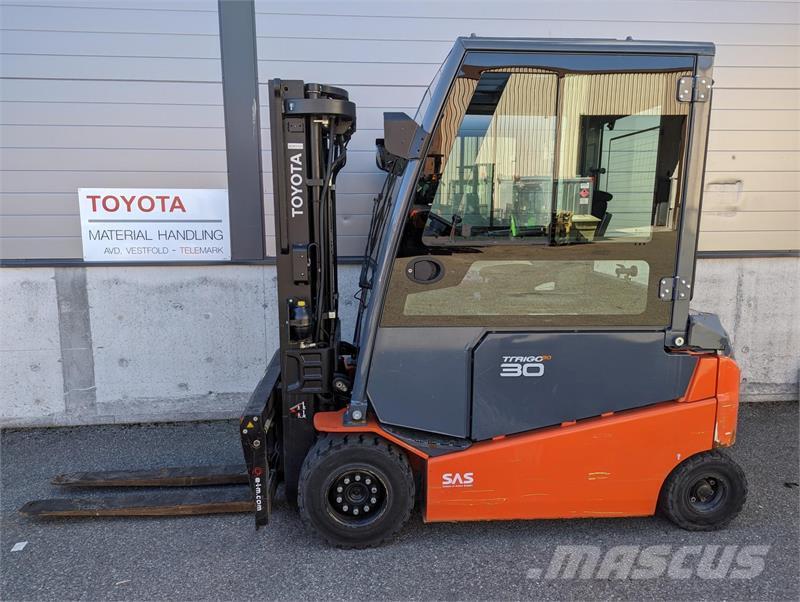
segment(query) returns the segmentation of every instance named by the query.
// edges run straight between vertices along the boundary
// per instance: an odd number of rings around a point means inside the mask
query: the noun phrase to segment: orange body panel
[[[654,511],[661,485],[671,470],[686,457],[711,448],[716,414],[716,400],[712,399],[690,403],[673,402],[598,418],[588,419],[567,427],[553,427],[496,441],[476,443],[465,451],[432,458],[428,461],[426,521],[439,521],[651,515]],[[457,473],[462,484],[445,487],[444,482],[453,480]]]
[[[716,396],[718,404],[714,442],[716,447],[725,447],[733,445],[735,440],[738,415],[740,379],[740,371],[734,360],[728,357],[720,357],[719,362],[718,383]]]
[[[368,432],[378,434],[413,454],[414,464],[426,474],[426,521],[446,521],[624,516],[650,515],[654,513],[661,486],[672,469],[689,456],[720,446],[731,445],[735,439],[739,389],[739,369],[731,358],[702,355],[686,393],[678,400],[638,409],[606,414],[598,417],[476,443],[464,451],[431,457],[386,431],[371,415],[364,425],[346,426],[342,422],[344,411],[316,413],[313,424],[318,431],[344,433]]]
[[[714,397],[716,393],[718,370],[718,357],[715,355],[704,355],[699,357],[693,375],[686,392],[678,401],[685,402],[697,401]]]
[[[418,456],[422,458],[428,458],[427,454],[424,453],[384,430],[371,414],[364,425],[347,426],[343,424],[344,409],[341,410],[328,412],[319,412],[314,415],[314,425],[316,430],[321,432],[344,433],[351,433],[368,432],[377,434]]]

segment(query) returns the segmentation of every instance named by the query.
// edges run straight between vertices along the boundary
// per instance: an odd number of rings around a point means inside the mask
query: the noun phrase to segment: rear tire
[[[675,524],[684,529],[692,531],[709,531],[723,528],[739,514],[745,502],[748,490],[746,478],[740,466],[724,453],[714,450],[695,455],[687,459],[675,468],[669,476],[662,487],[658,508]]]
[[[406,523],[414,506],[415,493],[414,478],[407,457],[401,449],[377,436],[366,434],[321,437],[308,453],[302,467],[299,480],[298,501],[299,513],[305,525],[332,545],[341,548],[365,548],[379,545],[392,539]]]

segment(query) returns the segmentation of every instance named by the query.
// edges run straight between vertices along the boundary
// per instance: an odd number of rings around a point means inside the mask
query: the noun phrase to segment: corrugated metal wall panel
[[[735,170],[741,172],[744,178],[748,172],[769,172],[782,171],[791,172],[796,170],[800,164],[800,152],[796,151],[770,152],[755,152],[733,150],[726,152],[716,152],[708,153],[706,165],[706,171],[710,173],[718,171]]]
[[[736,130],[732,131],[716,130],[710,133],[708,145],[708,153],[724,153],[734,151],[760,151],[766,154],[787,151],[796,152],[800,150],[800,132],[787,130],[788,131],[746,131]]]
[[[586,1],[494,2],[489,15],[484,2],[377,3],[344,1],[335,3],[256,0],[260,79],[263,85],[270,77],[317,79],[347,87],[359,108],[359,132],[352,139],[350,161],[339,181],[340,250],[343,255],[357,255],[363,247],[363,223],[383,179],[371,160],[375,137],[381,137],[383,110],[414,112],[428,82],[451,47],[454,36],[465,34],[543,37],[624,37],[710,40],[718,45],[716,78],[701,249],[776,249],[800,246],[794,215],[800,211],[800,122],[798,4],[789,2],[725,2],[721,0],[601,3]],[[36,4],[5,0],[0,7],[0,76],[0,146],[0,219],[15,218],[0,228],[16,237],[0,239],[0,258],[80,257],[80,239],[75,220],[57,218],[76,215],[78,185],[213,187],[226,186],[217,0],[37,0]],[[268,234],[272,232],[271,164],[265,160],[265,214]],[[261,132],[265,159],[269,159],[269,130]]]
[[[170,136],[167,128],[180,127],[225,127],[221,112],[221,105],[217,106],[158,104],[139,104],[117,103],[113,104],[57,103],[47,101],[19,102],[2,102],[2,118],[4,124],[38,125],[101,126],[122,126],[135,127],[146,126],[164,128],[163,136]]]
[[[90,171],[120,171],[120,166],[124,166],[126,171],[187,173],[191,172],[214,173],[224,171],[225,157],[225,150],[202,150],[190,149],[168,150],[130,147],[123,149],[76,149],[72,148],[0,149],[0,164],[6,170],[35,171],[39,172]]]
[[[730,89],[715,87],[713,104],[714,111],[738,109],[759,110],[757,109],[782,110],[791,110],[796,111],[800,110],[800,97],[796,90],[758,89]]]
[[[800,213],[800,188],[798,180],[800,141],[800,100],[798,76],[800,61],[799,7],[797,3],[758,2],[686,1],[600,3],[580,1],[521,3],[495,3],[489,15],[483,3],[436,2],[409,6],[363,2],[297,3],[256,0],[260,79],[263,83],[271,77],[320,79],[349,88],[359,107],[369,106],[369,116],[359,117],[359,130],[349,148],[368,152],[381,133],[380,108],[391,103],[412,115],[426,84],[451,47],[453,37],[473,32],[478,35],[564,37],[620,37],[708,40],[717,43],[714,102],[708,157],[706,212],[700,244],[702,249],[779,249],[800,247],[800,232],[781,228],[797,228],[791,212]],[[369,194],[378,191],[382,176],[373,178],[361,171],[368,161],[359,157],[340,176],[340,213],[370,209]],[[343,254],[363,243],[363,236],[341,238],[340,249]],[[272,233],[271,196],[266,195],[267,231]],[[769,222],[780,235],[760,230]],[[750,223],[755,234],[742,235]],[[268,129],[261,138],[268,145]],[[731,242],[722,242],[728,232]]]
[[[218,19],[216,3],[203,2],[161,7],[156,3],[143,0],[119,5],[112,0],[94,3],[64,2],[44,0],[35,4],[20,2],[4,2],[0,8],[0,17],[6,30],[54,31],[155,34],[171,34],[175,37],[186,35],[218,36]]]
[[[74,193],[33,193],[37,195],[36,202],[32,202],[31,193],[22,193],[4,193],[0,198],[0,215],[4,216],[0,221],[4,221],[7,216],[34,215],[52,216],[61,215],[78,215],[78,206],[74,202]]]
[[[159,58],[169,57],[199,59],[220,59],[220,50],[217,35],[183,35],[178,42],[171,36],[154,36],[147,33],[117,33],[74,31],[29,31],[10,30],[5,32],[0,39],[0,49],[4,53],[13,53],[21,55],[91,57],[129,57],[133,48],[137,56]],[[176,49],[180,49],[180,54],[176,54]]]
[[[0,223],[0,238],[17,238],[22,233],[34,231],[41,237],[61,237],[66,232],[80,231],[80,220],[77,214],[71,215],[32,215],[4,216]]]
[[[766,230],[768,231],[750,231],[742,232],[720,231],[713,232],[701,231],[700,238],[701,250],[718,251],[735,251],[772,249],[776,250],[797,249],[798,245],[798,236],[797,231]]]
[[[0,258],[80,258],[81,250],[77,188],[92,186],[123,187],[218,188],[227,186],[217,7],[216,0],[152,2],[145,0],[96,0],[92,2],[58,2],[43,0],[37,4],[6,2],[0,7],[0,41],[0,145]]]
[[[93,104],[100,103],[141,103],[222,106],[222,90],[220,82],[203,83],[193,82],[119,81],[91,80],[87,81],[19,79],[4,79],[1,99],[8,102],[15,101],[32,102],[39,101],[54,102],[72,102]]]
[[[473,32],[481,36],[530,37],[563,37],[570,38],[601,37],[623,38],[629,35],[638,39],[663,38],[661,24],[673,24],[667,37],[673,39],[702,40],[713,38],[721,44],[777,45],[776,40],[790,40],[796,33],[796,15],[781,22],[764,23],[755,19],[734,23],[702,22],[681,2],[666,1],[658,3],[638,2],[639,12],[650,11],[653,16],[644,15],[640,21],[593,19],[580,14],[572,18],[559,18],[565,10],[576,5],[604,9],[617,6],[623,3],[598,3],[562,2],[543,5],[539,3],[515,3],[513,7],[501,2],[493,2],[494,19],[483,16],[461,18],[457,16],[468,3],[450,4],[451,16],[435,19],[428,12],[440,8],[439,3],[416,3],[406,8],[407,14],[414,13],[418,16],[341,16],[338,12],[348,6],[348,2],[329,4],[325,14],[309,14],[304,3],[296,3],[291,11],[281,14],[257,14],[257,25],[259,36],[305,37],[311,39],[335,38],[339,39],[424,40],[446,41]],[[722,16],[741,3],[707,2],[717,7]],[[759,11],[766,14],[776,9],[785,12],[785,3],[777,3]],[[404,12],[403,4],[395,3],[395,14]],[[268,0],[259,0],[259,8],[271,4]],[[484,14],[487,5],[474,3]],[[298,26],[296,17],[303,15],[302,25]],[[525,15],[540,15],[542,18],[526,18]]]
[[[778,191],[739,191],[736,186],[725,186],[721,191],[719,186],[710,184],[704,195],[703,204],[704,213],[713,212],[737,213],[748,212],[796,211],[798,203],[796,192]]]
[[[40,149],[45,150],[53,148],[70,149],[124,149],[225,150],[225,138],[224,127],[171,127],[167,129],[155,126],[116,126],[33,125],[0,125],[0,138],[5,149]]]
[[[42,259],[78,258],[82,257],[82,245],[80,235],[75,236],[45,237],[30,235],[19,237],[6,237],[0,238],[0,257],[7,258]]]
[[[765,108],[754,110],[739,110],[713,109],[711,117],[711,130],[746,131],[800,131],[800,111]]]
[[[20,77],[42,79],[78,79],[176,81],[215,82],[220,81],[220,59],[195,59],[164,57],[85,56],[21,55],[6,54],[3,58],[2,69],[2,77]]]
[[[537,0],[535,10],[524,0],[505,2],[494,11],[487,11],[485,3],[448,0],[431,3],[424,7],[419,6],[421,2],[412,3],[409,8],[397,3],[375,3],[365,0],[357,0],[338,3],[334,8],[323,0],[301,2],[305,13],[320,16],[364,16],[377,19],[404,17],[412,19],[442,19],[449,22],[467,21],[477,19],[503,22],[512,18],[517,21],[530,23],[541,22],[547,24],[567,22],[620,23],[634,22],[679,23],[691,19],[697,23],[793,23],[797,17],[797,8],[781,0],[760,4],[697,0],[651,2],[636,0],[618,0],[606,3],[598,3],[591,0],[572,0],[568,2],[557,0]],[[297,12],[298,3],[290,0],[260,0],[256,9],[258,14],[283,15]],[[719,10],[724,5],[725,11]]]
[[[754,192],[759,191],[792,192],[796,193],[800,188],[800,172],[794,171],[751,172],[745,174],[737,170],[735,171],[706,171],[705,186],[707,190],[716,187],[723,186],[736,185],[743,191]]]
[[[170,169],[163,171],[131,171],[127,169],[100,171],[88,169],[83,171],[72,170],[56,172],[9,170],[4,172],[2,185],[3,193],[28,193],[35,197],[39,193],[70,193],[75,195],[73,205],[77,210],[77,188],[89,186],[104,187],[156,188],[160,187],[181,188],[227,188],[227,171],[209,172],[180,172]]]
[[[800,230],[800,213],[793,211],[775,211],[767,212],[763,211],[746,213],[738,212],[725,212],[705,211],[702,217],[702,227],[705,232],[741,232],[756,231],[771,232],[775,231],[790,232]]]

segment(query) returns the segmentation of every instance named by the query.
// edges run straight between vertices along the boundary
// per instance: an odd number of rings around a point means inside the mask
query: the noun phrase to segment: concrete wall
[[[705,259],[698,261],[695,294],[691,305],[695,309],[717,313],[732,338],[735,357],[742,371],[742,399],[746,401],[797,400],[800,395],[800,291],[800,258],[764,258],[760,259]]]
[[[238,416],[277,345],[274,266],[219,266],[215,267],[48,268],[0,270],[0,425],[53,425],[195,419]],[[698,265],[695,308],[718,313],[732,334],[736,357],[743,370],[743,399],[750,401],[797,399],[800,364],[800,258],[776,259],[704,259]],[[352,333],[358,269],[353,266],[341,267],[342,310],[345,334]]]
[[[35,420],[45,416],[65,415],[66,411],[59,330],[60,326],[54,268],[49,268],[16,270],[6,269],[0,271],[0,363],[0,418],[11,418],[24,422]]]
[[[237,416],[278,344],[275,272],[274,266],[220,266],[212,267],[4,268],[0,274],[0,425],[47,425],[196,419]],[[341,271],[344,328],[352,332],[357,271],[352,266]]]

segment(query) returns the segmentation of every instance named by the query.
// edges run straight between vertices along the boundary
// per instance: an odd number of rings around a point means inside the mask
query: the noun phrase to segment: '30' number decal
[[[541,363],[501,363],[500,368],[501,368],[500,377],[539,377],[544,375],[544,365]]]

